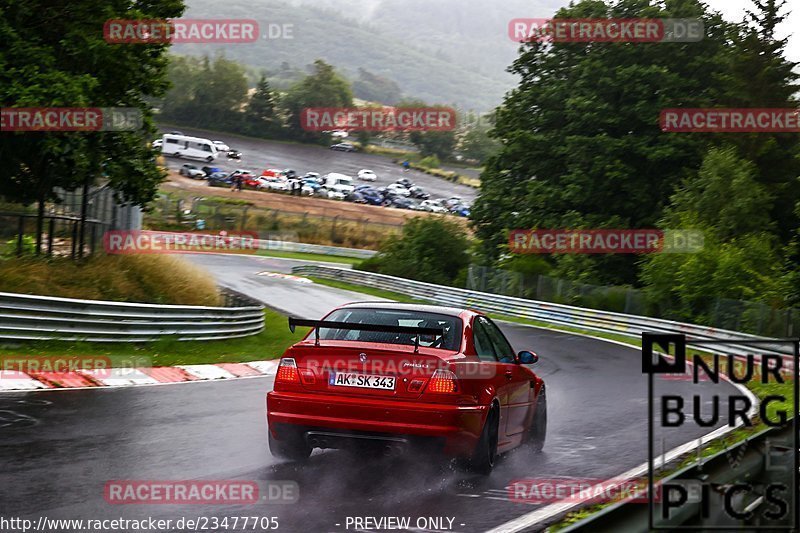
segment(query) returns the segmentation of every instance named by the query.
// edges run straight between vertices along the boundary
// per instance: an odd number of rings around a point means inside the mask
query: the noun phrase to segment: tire
[[[546,389],[542,388],[532,423],[527,433],[525,445],[532,453],[541,453],[545,444],[547,429],[547,412]]]
[[[208,156],[206,159],[207,162],[210,163],[214,161],[214,158],[212,156]]]
[[[278,440],[273,437],[272,432],[268,429],[268,441],[271,454],[277,458],[291,461],[300,462],[305,461],[310,455],[312,450],[301,435],[290,436],[286,435],[284,440]]]
[[[180,152],[175,152],[173,155],[173,157],[178,158],[182,157]]]
[[[482,475],[489,475],[494,467],[497,459],[497,448],[499,437],[499,409],[497,405],[493,404],[488,415],[482,431],[481,436],[469,465],[469,470]]]

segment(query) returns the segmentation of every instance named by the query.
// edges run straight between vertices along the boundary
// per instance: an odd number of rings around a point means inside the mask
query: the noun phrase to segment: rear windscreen
[[[452,351],[459,351],[462,329],[462,323],[460,318],[443,314],[405,310],[345,308],[333,311],[324,320],[360,324],[370,324],[392,326],[439,328],[444,330],[444,336],[420,335],[418,345]],[[393,344],[414,345],[417,334],[413,334],[350,330],[326,328],[320,328],[319,333],[321,340],[347,340],[365,342]]]

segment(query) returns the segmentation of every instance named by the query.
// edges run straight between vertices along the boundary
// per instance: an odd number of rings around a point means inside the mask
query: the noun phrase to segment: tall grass
[[[61,297],[132,302],[189,305],[219,305],[221,301],[220,295],[211,275],[178,256],[154,255],[133,256],[96,256],[79,263],[66,258],[43,259],[29,258],[19,258],[0,260],[0,291]]]

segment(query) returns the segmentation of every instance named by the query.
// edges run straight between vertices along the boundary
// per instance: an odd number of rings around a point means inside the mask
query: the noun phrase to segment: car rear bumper
[[[290,426],[299,431],[316,431],[357,432],[365,435],[386,436],[389,440],[392,436],[403,437],[436,439],[442,442],[442,451],[449,456],[470,456],[478,443],[488,406],[464,406],[389,400],[367,399],[321,394],[311,394],[299,392],[271,392],[267,394],[267,417],[272,437],[281,441],[281,428]]]

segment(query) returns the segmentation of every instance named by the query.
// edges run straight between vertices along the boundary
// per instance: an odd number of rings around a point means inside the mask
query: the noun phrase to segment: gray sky
[[[800,3],[796,0],[790,0],[784,9],[786,11],[791,11],[789,17],[783,22],[779,28],[778,37],[784,37],[792,33],[795,34],[790,37],[786,51],[787,58],[792,61],[800,62],[800,22]],[[747,9],[752,9],[753,5],[752,0],[704,0],[712,9],[721,13],[726,20],[733,22],[741,21],[744,16]]]

